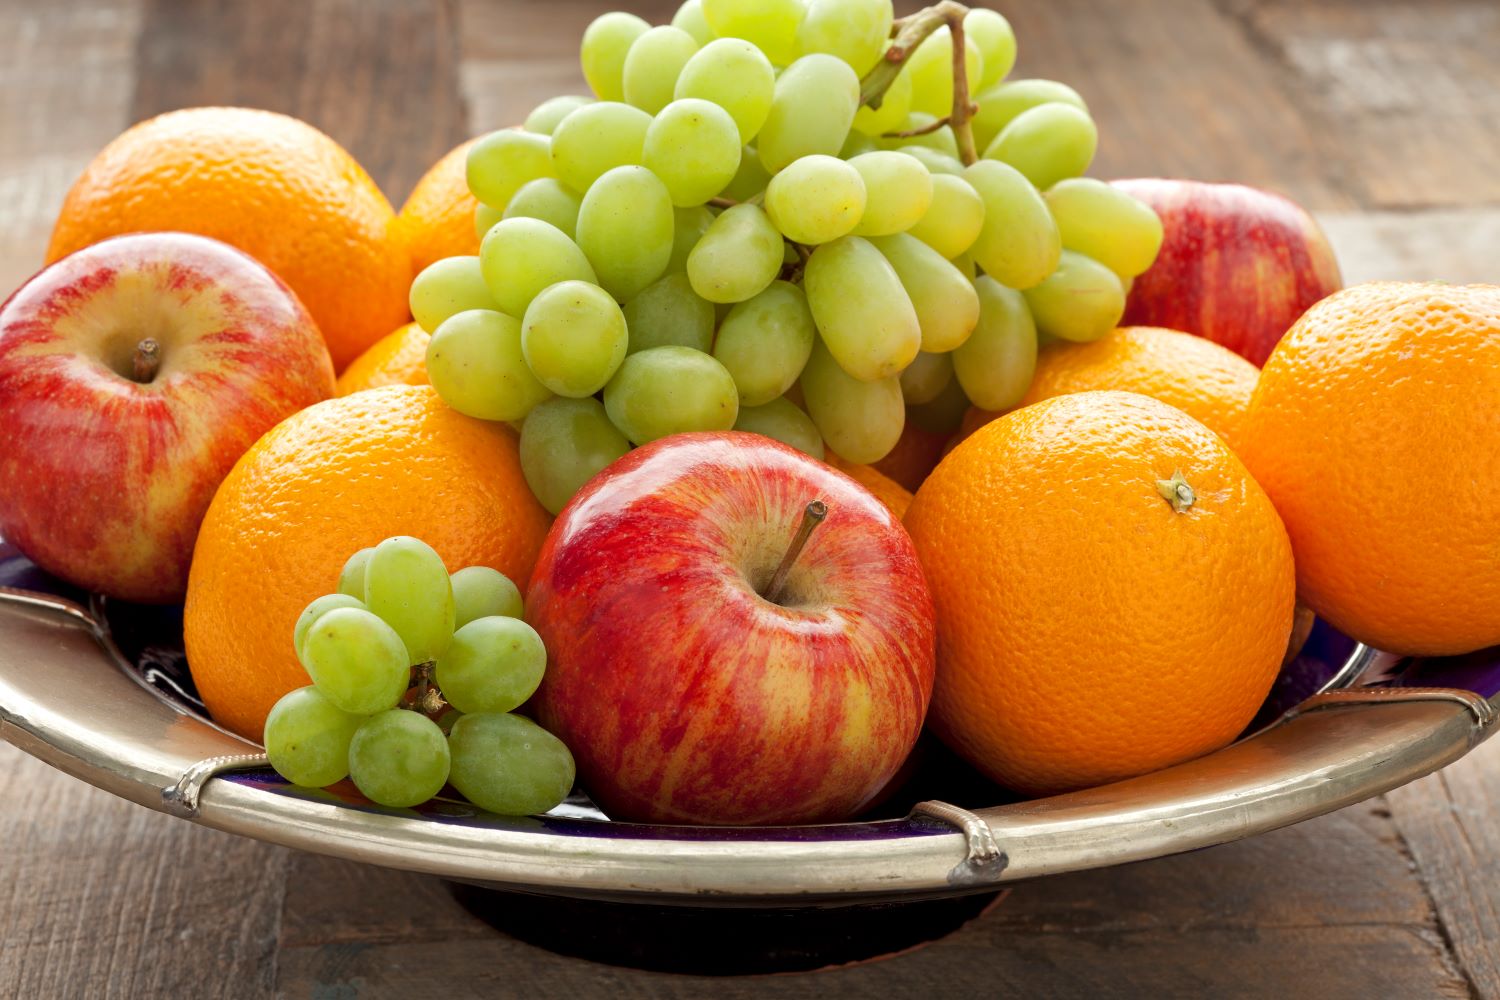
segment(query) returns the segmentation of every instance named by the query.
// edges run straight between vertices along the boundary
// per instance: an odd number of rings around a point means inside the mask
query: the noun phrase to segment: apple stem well
[[[780,603],[788,576],[793,565],[805,546],[813,531],[827,517],[828,507],[823,500],[813,500],[806,505],[801,523],[763,593],[764,598],[771,603]]]
[[[137,343],[132,360],[131,377],[133,381],[144,384],[152,382],[160,369],[161,361],[161,350],[159,342],[154,337],[146,337]]]

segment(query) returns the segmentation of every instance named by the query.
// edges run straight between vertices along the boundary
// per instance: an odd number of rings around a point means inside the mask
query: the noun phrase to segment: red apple
[[[0,309],[0,533],[41,567],[81,586],[132,601],[167,602],[182,599],[198,526],[220,481],[251,443],[284,417],[333,394],[332,364],[316,325],[290,289],[254,259],[216,240],[179,233],[144,233],[108,239],[55,262],[16,291]]]
[[[1134,281],[1121,325],[1159,326],[1195,333],[1231,349],[1258,366],[1263,364],[1280,338],[1307,308],[1343,286],[1332,248],[1314,219],[1298,205],[1283,196],[1246,186],[1171,179],[1131,179],[1112,183],[1152,207],[1163,221],[1164,241],[1154,265]]]
[[[559,515],[544,543],[527,595],[527,617],[547,643],[550,664],[535,703],[542,723],[570,745],[584,785],[605,811],[615,818],[668,823],[787,824],[845,819],[874,798],[911,752],[922,725],[933,685],[935,634],[932,603],[909,537],[890,511],[851,478],[776,441],[744,432],[672,435],[627,454],[591,480]],[[826,504],[826,517],[798,552],[793,544],[813,500]],[[790,549],[795,554],[780,593],[771,593],[773,575]]]

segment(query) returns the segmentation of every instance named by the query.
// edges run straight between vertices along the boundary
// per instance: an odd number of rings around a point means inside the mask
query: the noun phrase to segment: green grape
[[[684,208],[674,208],[674,234],[672,254],[667,267],[668,273],[685,273],[688,256],[697,243],[706,232],[716,216],[707,206],[701,205]]]
[[[595,102],[593,98],[579,95],[563,95],[547,99],[535,108],[526,118],[522,127],[529,132],[550,136],[562,119],[578,108]]]
[[[442,732],[446,736],[450,733],[453,726],[459,719],[463,717],[462,713],[450,707],[442,712],[436,722]]]
[[[626,57],[623,68],[623,94],[626,102],[654,115],[672,101],[678,76],[689,59],[698,51],[699,43],[687,32],[673,26],[658,26],[650,29],[633,43]]]
[[[558,124],[550,139],[551,158],[558,178],[574,190],[584,192],[605,172],[619,166],[641,164],[646,133],[652,117],[642,110],[623,103],[602,101],[576,109]]]
[[[1064,248],[1081,253],[1107,266],[1123,279],[1133,278],[1148,269],[1155,260],[1163,239],[1163,224],[1152,208],[1118,188],[1093,178],[1078,178],[1059,181],[1043,197],[1058,226]]]
[[[882,96],[879,109],[864,104],[858,109],[853,124],[853,129],[869,137],[876,137],[902,128],[911,110],[911,75],[903,71],[898,73]]]
[[[734,381],[741,407],[756,407],[768,403],[785,393],[796,381],[806,363],[816,336],[813,319],[803,289],[786,281],[776,280],[757,296],[733,306],[720,326],[712,354],[727,369]]]
[[[873,69],[888,47],[893,17],[892,0],[808,0],[805,14],[795,36],[800,54],[827,53],[844,59],[861,77]]]
[[[561,231],[571,239],[575,238],[577,219],[581,204],[581,197],[576,193],[554,178],[540,178],[523,185],[512,198],[503,214],[503,218],[533,218],[549,223]]]
[[[340,710],[360,715],[369,715],[395,706],[409,685],[412,660],[397,631],[371,611],[354,608],[338,608],[323,613],[307,632],[302,645],[302,664],[321,693]]]
[[[475,231],[477,236],[481,241],[491,228],[505,217],[504,211],[484,204],[480,203],[476,206],[475,217]]]
[[[987,410],[1007,410],[1019,405],[1033,379],[1037,352],[1036,327],[1023,293],[1007,288],[987,275],[978,278],[975,285],[981,303],[979,323],[972,336],[951,354],[954,372],[967,397],[974,405]]]
[[[584,253],[573,240],[558,228],[540,220],[518,217],[503,220],[492,228],[481,242],[480,261],[485,281],[501,310],[514,318],[523,316],[530,302],[540,291],[558,282],[569,280],[596,281],[595,273]]]
[[[365,572],[368,559],[374,550],[374,546],[361,549],[351,555],[342,568],[338,583],[338,592],[355,598],[363,602],[366,596],[365,585]]]
[[[807,245],[826,243],[850,232],[860,220],[866,208],[865,184],[859,171],[851,164],[832,156],[813,154],[797,159],[773,177],[766,190],[765,209],[773,225],[790,240]]]
[[[559,805],[571,791],[576,776],[574,759],[562,741],[524,717],[510,714],[482,713],[464,716],[456,721],[448,738],[452,756],[450,781],[473,804],[494,814],[519,816],[543,814]]]
[[[981,92],[976,100],[980,108],[970,121],[977,148],[984,150],[1012,120],[1024,111],[1048,103],[1065,103],[1087,112],[1087,107],[1082,97],[1072,88],[1059,82],[1045,79],[1023,79],[998,84]]]
[[[842,159],[851,159],[862,154],[878,150],[880,148],[872,137],[866,135],[856,130],[851,130],[839,152],[838,157]]]
[[[733,427],[738,411],[738,398],[733,378],[721,363],[708,354],[685,347],[668,346],[649,349],[628,356],[604,391],[604,405],[610,421],[637,446],[680,432],[728,430]]]
[[[916,357],[922,338],[918,317],[895,269],[872,243],[860,237],[848,236],[816,248],[805,267],[803,285],[821,339],[843,370],[858,381],[873,382],[895,376]],[[846,453],[835,444],[833,449],[851,461],[861,461]],[[813,417],[824,428],[815,411]]]
[[[951,263],[963,273],[969,280],[973,281],[979,274],[972,255],[965,253],[951,259]]]
[[[995,160],[981,160],[965,169],[964,178],[979,195],[984,204],[983,224],[969,251],[977,264],[998,281],[1011,288],[1024,289],[1043,281],[1056,268],[1061,250],[1060,234],[1043,199],[1034,186],[1015,168]]]
[[[960,176],[942,174],[933,176],[933,196],[930,206],[921,219],[908,230],[909,234],[923,241],[943,256],[950,259],[957,257],[971,247],[981,231],[985,215],[984,202],[969,182]]]
[[[745,202],[764,192],[772,176],[760,162],[758,154],[753,147],[743,147],[739,166],[734,177],[722,191],[723,195],[738,202]]]
[[[719,105],[731,116],[737,127],[741,144],[748,143],[760,130],[771,108],[775,85],[775,71],[761,50],[740,38],[719,38],[704,45],[687,63],[678,77],[674,91],[675,99],[698,98]]]
[[[493,616],[519,618],[523,616],[523,599],[518,587],[510,578],[488,566],[476,565],[463,568],[451,574],[450,581],[453,589],[455,606],[455,628],[460,629],[476,619]]]
[[[469,189],[480,202],[503,210],[513,195],[523,184],[541,177],[554,176],[549,137],[517,129],[506,129],[484,136],[469,150],[466,163],[466,176]]]
[[[894,376],[871,382],[858,380],[848,375],[819,340],[815,345],[800,379],[800,387],[810,416],[827,447],[849,462],[863,464],[877,461],[889,453],[901,436],[905,414],[899,379]]]
[[[521,466],[529,487],[543,507],[556,516],[574,495],[594,475],[630,450],[630,443],[610,421],[601,402],[593,397],[574,399],[557,397],[533,409],[522,428],[519,449]]]
[[[876,151],[854,157],[848,162],[863,178],[867,195],[864,213],[853,231],[858,235],[879,236],[904,232],[923,217],[931,203],[933,191],[932,176],[926,167],[909,156],[894,151]]]
[[[795,58],[798,28],[803,16],[803,0],[703,0],[702,9],[709,28],[718,36],[745,39],[760,48],[773,63],[785,66]]]
[[[425,364],[429,380],[443,401],[460,413],[483,420],[506,421],[522,419],[533,407],[551,397],[551,392],[534,377],[523,356],[521,346],[521,322],[509,315],[488,309],[473,309],[451,316],[436,329],[426,347]]]
[[[909,405],[917,405],[931,402],[942,394],[953,377],[954,367],[952,353],[933,353],[921,352],[899,377],[904,402]]]
[[[677,10],[670,22],[673,26],[685,31],[701,46],[706,45],[714,39],[714,35],[708,25],[703,13],[701,0],[686,0]]]
[[[1062,180],[1082,175],[1091,163],[1097,149],[1098,134],[1095,124],[1087,112],[1064,103],[1049,103],[1024,111],[1010,122],[984,150],[984,157],[1007,163],[1016,168],[1039,189],[1045,190]]]
[[[1025,298],[1039,332],[1062,340],[1081,342],[1097,340],[1117,326],[1123,314],[1125,303],[1125,290],[1120,278],[1106,266],[1079,253],[1065,250],[1054,273],[1037,285],[1025,290]]]
[[[908,233],[881,237],[872,237],[870,241],[893,267],[915,311],[921,331],[921,349],[930,352],[946,352],[954,349],[968,338],[978,320],[979,304],[971,280],[935,250]]]
[[[710,302],[721,303],[739,302],[758,294],[776,278],[783,264],[784,242],[762,208],[753,204],[739,204],[719,214],[688,255],[686,271],[695,292]]]
[[[558,395],[577,398],[593,395],[609,381],[625,356],[629,337],[621,308],[607,291],[587,281],[571,280],[551,285],[535,297],[527,309],[522,324],[522,349],[525,360],[539,381]]]
[[[770,111],[757,137],[757,153],[766,169],[773,175],[799,158],[814,154],[836,155],[845,141],[860,103],[860,79],[845,61],[827,54],[815,53],[798,59],[784,70],[776,81]]]
[[[650,24],[635,15],[623,12],[610,12],[597,17],[583,33],[580,48],[580,60],[584,76],[590,87],[602,101],[620,101],[623,97],[623,71],[628,52],[635,41],[649,30]]]
[[[964,170],[962,162],[955,156],[929,146],[915,145],[907,145],[896,148],[899,153],[918,159],[934,176],[943,175],[961,176]]]
[[[294,650],[300,659],[302,655],[302,646],[308,630],[321,615],[336,608],[345,607],[364,609],[365,606],[361,600],[344,593],[336,593],[319,597],[310,602],[299,616],[294,626]]]
[[[371,801],[387,807],[406,808],[418,805],[434,797],[449,780],[450,755],[448,742],[437,723],[414,711],[391,709],[365,720],[353,737],[349,751],[349,773],[356,787]]]
[[[596,181],[583,198],[577,222],[577,245],[584,251],[597,276],[597,282],[619,301],[628,300],[663,275],[670,260],[674,241],[674,211],[668,189],[656,175],[643,166],[621,166],[608,171]]]
[[[409,663],[422,663],[435,660],[447,646],[454,630],[455,608],[450,578],[441,557],[431,546],[411,536],[392,536],[376,546],[366,566],[366,603],[370,610],[393,628],[400,637],[410,657]]]
[[[785,397],[779,397],[760,406],[741,406],[733,429],[762,435],[777,440],[820,460],[825,456],[824,444],[815,424],[805,412]]]
[[[983,70],[981,78],[976,79],[971,75],[969,79],[970,93],[976,94],[998,83],[1006,77],[1014,66],[1017,53],[1017,43],[1012,27],[1004,16],[993,10],[977,7],[970,10],[964,18],[963,25],[966,37],[973,40],[981,55]]]
[[[643,162],[666,186],[674,205],[681,207],[700,205],[718,194],[732,181],[739,169],[742,151],[735,122],[725,110],[713,103],[698,98],[686,98],[668,103],[656,116],[647,131],[643,149]]]
[[[348,773],[350,743],[364,717],[341,710],[315,687],[307,686],[290,691],[277,701],[266,719],[263,740],[272,767],[284,778],[294,784],[307,787],[325,787],[342,780]]]
[[[949,382],[936,399],[928,403],[911,405],[906,408],[906,419],[915,426],[930,433],[948,435],[957,430],[971,405],[960,384],[956,378]]]
[[[542,678],[548,655],[538,634],[525,622],[512,617],[488,616],[470,622],[457,630],[450,645],[435,666],[435,679],[445,699],[462,713],[507,712],[519,706],[534,693]]]
[[[689,347],[705,352],[709,351],[714,340],[715,316],[713,304],[695,294],[686,273],[680,271],[666,275],[631,299],[623,308],[628,334],[627,354],[659,346],[675,345]]]
[[[495,309],[496,303],[484,280],[478,256],[454,256],[435,261],[416,276],[409,291],[409,303],[413,316],[421,327],[430,333],[449,317],[462,311],[474,309]]]
[[[912,77],[912,109],[941,117],[949,115],[953,109],[953,50],[950,30],[945,25],[926,38],[910,56],[906,70]],[[985,68],[981,51],[975,40],[965,33],[965,66],[971,92],[984,76]]]
[[[940,119],[930,113],[919,111],[911,111],[897,131],[902,132],[917,132],[921,134],[894,136],[882,136],[879,141],[882,148],[901,150],[917,147],[925,147],[944,154],[955,159],[959,157],[957,142],[951,127],[946,125],[929,130]]]

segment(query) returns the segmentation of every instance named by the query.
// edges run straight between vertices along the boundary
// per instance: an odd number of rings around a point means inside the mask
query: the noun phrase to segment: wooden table
[[[894,996],[959,988],[982,995],[1500,996],[1500,740],[1440,774],[1342,812],[1253,840],[1170,859],[1018,886],[987,914],[941,942],[891,960],[812,975],[715,981],[645,973],[563,958],[499,935],[463,910],[437,881],[342,863],[223,835],[129,805],[0,745],[0,994],[19,996],[457,996],[470,994],[669,996]],[[1335,242],[1350,282],[1380,277],[1498,280],[1500,270],[1500,7],[1490,0],[1397,3],[1353,0],[1021,0],[1003,5],[1021,40],[1020,73],[1068,80],[1087,97],[1102,131],[1098,176],[1171,175],[1238,180],[1279,189],[1316,211]],[[57,205],[87,159],[128,123],[174,107],[227,102],[282,110],[309,120],[347,145],[398,203],[428,164],[467,135],[515,122],[544,96],[581,89],[575,54],[581,28],[606,5],[596,0],[261,0],[229,4],[142,0],[6,0],[0,14],[0,292],[14,287],[38,265]],[[658,22],[671,12],[656,0],[632,6]]]

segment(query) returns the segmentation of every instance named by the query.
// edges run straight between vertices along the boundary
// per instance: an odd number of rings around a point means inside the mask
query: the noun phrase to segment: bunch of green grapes
[[[341,570],[337,592],[314,599],[298,618],[292,635],[296,653],[314,684],[289,692],[271,709],[263,738],[272,765],[285,779],[302,786],[323,787],[349,777],[366,797],[384,806],[409,807],[426,802],[449,783],[480,808],[510,816],[543,813],[558,805],[572,788],[576,769],[570,752],[562,742],[523,716],[512,714],[537,689],[546,667],[546,652],[538,634],[522,620],[522,598],[513,581],[489,567],[468,567],[449,575],[438,553],[416,538],[397,536],[355,553]]]
[[[432,335],[426,361],[431,384],[459,412],[519,426],[523,472],[541,503],[556,514],[586,480],[632,447],[675,432],[740,429],[766,434],[821,458],[826,447],[852,463],[875,462],[892,450],[909,418],[935,430],[952,430],[969,404],[996,411],[1016,406],[1032,378],[1039,340],[1095,340],[1119,323],[1129,282],[1153,263],[1163,232],[1151,208],[1107,184],[1082,177],[1094,157],[1098,133],[1081,96],[1060,82],[1008,79],[1017,47],[1008,21],[992,10],[956,11],[965,54],[963,79],[956,79],[948,4],[893,23],[891,0],[686,0],[669,25],[653,27],[628,12],[603,14],[583,33],[580,61],[594,97],[558,96],[537,107],[520,126],[483,137],[467,158],[467,183],[479,202],[480,255],[442,260],[418,275],[411,292],[413,315]],[[949,116],[962,92],[977,94],[971,120]]]

